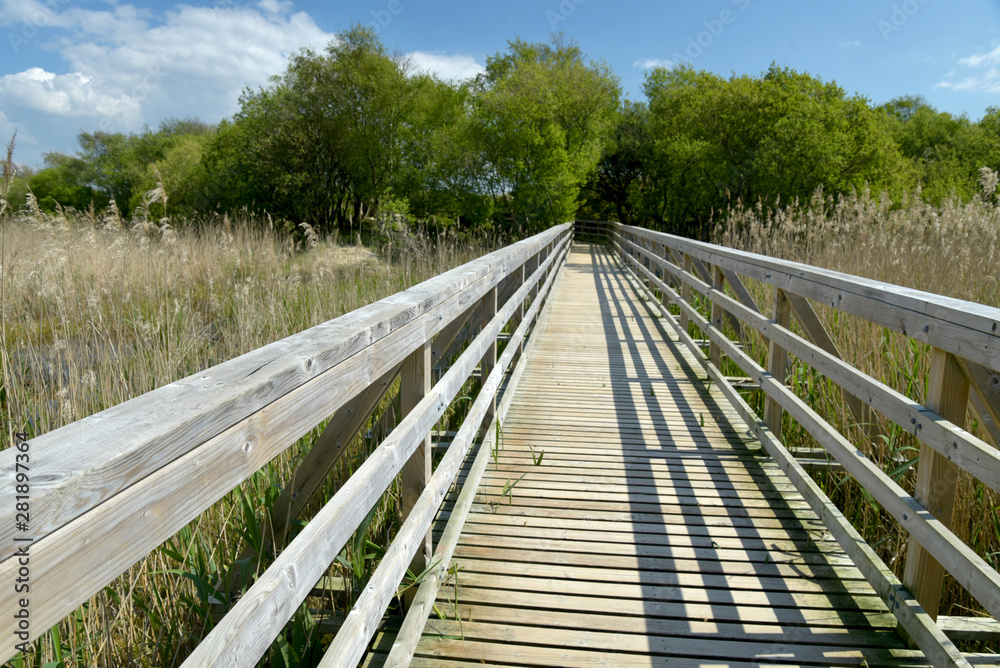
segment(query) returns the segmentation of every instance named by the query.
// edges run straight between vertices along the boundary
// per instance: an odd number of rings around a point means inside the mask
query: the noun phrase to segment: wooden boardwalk
[[[449,619],[430,618],[412,665],[587,666],[788,665],[928,665],[919,653],[902,648],[892,616],[775,464],[762,454],[720,392],[698,377],[691,355],[674,343],[656,312],[636,295],[618,264],[603,247],[577,243],[555,287],[550,313],[538,328],[514,402],[502,426],[502,447],[487,471],[455,554],[459,574],[442,588],[436,607]]]

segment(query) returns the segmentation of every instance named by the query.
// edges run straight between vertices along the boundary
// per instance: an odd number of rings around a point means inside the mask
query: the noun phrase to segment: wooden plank
[[[973,392],[970,398],[977,414],[995,446],[1000,446],[1000,372],[994,371],[964,359],[956,358],[961,366],[969,382]]]
[[[1000,607],[1000,575],[952,534],[921,505],[859,452],[783,385],[779,385],[742,352],[733,348],[729,353],[746,371],[756,372],[761,381],[761,387],[770,395],[779,399],[785,409],[859,481],[887,511],[927,549],[951,566],[956,579],[969,589],[976,592],[979,600],[988,609]],[[726,340],[720,336],[720,344],[726,347]],[[920,613],[926,615],[921,607]]]
[[[435,557],[435,568],[431,569],[421,583],[401,628],[384,664],[396,668],[406,668],[411,662],[442,582],[450,566],[455,549],[473,503],[480,480],[485,469],[496,434],[492,428],[491,419],[467,478],[462,481],[461,491],[448,517]],[[506,388],[496,416],[497,421],[502,422],[511,404],[526,365],[525,355],[530,353],[537,341],[534,337],[524,346],[525,337],[538,317],[540,327],[545,325],[551,312],[551,304],[545,302],[558,273],[558,269],[542,286],[538,299],[526,310],[522,301],[516,314],[519,321],[509,344],[511,354],[506,350],[500,362],[506,367],[506,360],[517,360],[517,365]],[[567,253],[564,251],[559,260],[560,267],[564,264]],[[547,304],[543,314],[542,304]]]
[[[281,493],[270,508],[270,522],[265,523],[261,531],[261,545],[270,549],[274,543],[283,546],[287,541],[287,532],[291,521],[309,501],[344,453],[372,412],[384,396],[399,370],[397,365],[338,410],[302,461]],[[247,585],[245,572],[241,564],[247,564],[258,554],[253,546],[247,546],[237,557],[226,579],[226,586],[231,593],[240,592]]]
[[[550,666],[562,668],[566,666],[612,666],[626,668],[648,668],[661,667],[666,663],[663,657],[647,654],[634,654],[618,652],[518,644],[508,641],[485,641],[472,638],[462,639],[458,636],[427,638],[421,648],[424,654],[417,658],[427,661],[411,664],[420,668],[427,666],[475,665],[484,666]],[[703,658],[669,657],[669,665],[676,668],[703,668],[707,665],[721,665],[733,668],[770,668],[787,667],[789,663],[768,661],[764,658],[744,661],[727,657],[717,657],[709,663]],[[888,663],[877,664],[888,666],[927,667],[927,663],[901,658]],[[459,658],[459,664],[452,664],[453,657]],[[831,663],[821,663],[826,666],[835,665]]]
[[[867,403],[914,435],[923,443],[929,445],[965,470],[973,474],[994,490],[1000,491],[1000,452],[967,432],[945,420],[932,411],[857,370],[823,350],[786,330],[774,327],[772,322],[727,297],[717,296],[725,308],[765,335],[777,341],[788,350],[852,393],[865,398]],[[692,287],[715,297],[708,285]]]
[[[496,366],[497,362],[497,349],[496,340],[494,339],[493,343],[488,347],[486,352],[480,361],[481,377],[486,378]],[[488,319],[492,319],[495,315],[497,311],[497,290],[492,290],[485,295],[483,299],[483,308],[484,318]],[[483,418],[483,425],[492,425],[495,413],[496,402],[495,398],[491,400]],[[520,306],[518,306],[516,311],[520,311]]]
[[[559,629],[574,628],[626,634],[644,634],[669,637],[699,637],[704,639],[720,636],[733,640],[757,642],[782,642],[792,639],[786,629],[791,626],[797,629],[802,638],[813,644],[855,647],[886,647],[899,648],[899,639],[889,626],[874,631],[871,624],[872,616],[859,616],[858,625],[867,632],[860,633],[846,623],[852,613],[824,613],[828,625],[824,627],[814,622],[805,627],[805,619],[791,611],[777,609],[786,620],[782,625],[753,620],[759,609],[747,608],[735,613],[747,621],[733,622],[718,620],[711,609],[701,619],[694,616],[680,624],[676,620],[651,617],[638,619],[634,616],[600,614],[604,611],[598,606],[588,613],[577,611],[585,607],[570,610],[551,609],[560,607],[558,600],[549,600],[550,610],[531,615],[531,625]],[[524,609],[506,606],[501,598],[487,605],[470,604],[448,607],[443,602],[438,606],[449,619],[456,619],[460,614],[462,619],[484,623],[517,624],[525,622]],[[885,615],[886,621],[894,619],[889,615]]]
[[[811,342],[836,358],[844,358],[808,300],[797,295],[786,293],[792,312]],[[874,440],[873,417],[865,408],[861,400],[841,387],[845,400],[857,424],[865,426],[870,439]]]
[[[768,364],[768,372],[775,380],[783,385],[786,381],[788,361],[788,355],[785,349],[772,339],[769,343]],[[769,397],[765,400],[764,415],[764,420],[770,430],[780,439],[782,431],[782,420],[783,412],[780,403]],[[780,328],[787,329],[789,325],[790,315],[790,304],[783,290],[775,289],[772,319]]]
[[[499,315],[471,344],[442,378],[406,417],[282,553],[226,616],[198,646],[184,664],[190,666],[252,664],[261,656],[345,543],[363,518],[376,503],[385,489],[443,414],[483,355],[488,344],[499,332],[502,322]],[[504,320],[510,316],[505,307]]]
[[[390,370],[337,412],[311,448],[279,496],[272,505],[270,511],[271,522],[264,527],[262,541],[265,545],[270,542],[268,536],[272,530],[283,537],[279,541],[285,543],[288,524],[292,518],[297,517],[302,508],[310,499],[339,460],[373,411],[384,396],[399,371],[398,366]]]
[[[710,264],[717,264],[741,274],[863,318],[989,368],[1000,368],[1000,309],[793,262],[757,255],[638,228],[630,228],[629,232],[639,237],[662,241],[680,252],[688,253]]]
[[[479,558],[467,554],[461,561],[461,573],[475,573],[499,576],[509,575],[542,578],[555,581],[572,580],[581,582],[622,583],[634,585],[668,586],[698,588],[815,593],[823,592],[872,594],[872,590],[859,570],[852,566],[813,566],[797,571],[786,565],[780,565],[768,572],[760,573],[741,571],[726,562],[717,562],[715,572],[697,572],[679,566],[665,569],[644,568],[638,559],[630,568],[621,568],[595,563],[577,565],[568,563],[552,564],[542,561],[532,561],[529,556],[507,551],[513,558],[504,560]],[[895,628],[896,622],[886,623],[887,628]],[[892,616],[883,610],[888,619]],[[597,595],[596,591],[587,595]]]
[[[689,304],[691,303],[692,294],[690,285],[686,282],[681,283],[681,297],[683,301]],[[689,255],[683,255],[683,268],[685,273],[691,273],[693,269],[693,260]],[[681,326],[685,332],[689,331],[688,322],[689,324],[689,318],[686,312],[681,312]]]
[[[952,641],[986,642],[995,642],[1000,641],[1000,622],[990,617],[960,617],[939,615],[936,620],[944,632]]]
[[[872,648],[863,651],[841,647],[828,647],[805,644],[809,634],[793,627],[785,629],[785,638],[780,642],[753,643],[717,637],[708,639],[676,637],[666,638],[654,635],[638,636],[633,634],[607,633],[585,629],[567,629],[557,633],[555,629],[480,623],[475,621],[459,623],[451,620],[434,620],[428,628],[444,637],[461,637],[465,640],[484,640],[509,642],[516,637],[519,645],[525,652],[545,647],[559,647],[562,651],[583,650],[614,652],[622,659],[631,655],[650,655],[674,665],[674,658],[700,657],[717,660],[730,659],[748,661],[787,661],[790,649],[801,662],[827,666],[844,665],[864,666],[870,661],[879,665],[894,665],[895,657],[892,651]],[[580,665],[580,659],[570,659],[570,665]],[[603,665],[618,665],[613,662]]]
[[[813,509],[824,521],[855,564],[859,567],[899,621],[906,633],[937,666],[968,666],[968,662],[886,565],[881,560],[808,474],[754,412],[718,369],[709,364],[708,370],[710,375],[767,450],[809,502]],[[765,387],[763,370],[717,330],[710,328],[706,331],[710,337],[717,337],[720,344],[749,375],[761,378],[761,388]],[[770,379],[775,394],[790,394],[783,384],[779,386]]]
[[[320,668],[355,665],[362,658],[375,629],[405,574],[406,567],[419,547],[420,537],[429,534],[432,521],[469,450],[487,413],[495,409],[495,397],[506,369],[513,357],[516,347],[509,346],[498,364],[494,358],[493,366],[449,448],[415,503],[409,516],[388,548],[371,578],[321,660]],[[498,311],[493,307],[496,312],[460,359],[467,358],[482,360],[491,346],[495,349],[496,338],[518,308],[530,286],[524,285],[518,291],[519,299],[511,299]],[[529,281],[533,283],[548,274],[548,268],[558,262],[558,254],[549,255]],[[464,376],[451,374],[454,368],[444,378],[464,382]],[[460,382],[455,384],[452,397],[462,388]],[[466,375],[471,372],[471,367],[465,369]],[[424,573],[423,569],[414,575]]]
[[[938,519],[943,527],[951,527],[958,482],[959,468],[945,457],[926,445],[921,445],[914,497]],[[959,427],[964,426],[968,406],[969,382],[957,360],[951,354],[939,349],[933,349],[926,401],[929,408]],[[904,582],[931,617],[937,618],[943,585],[944,569],[920,544],[919,539],[911,535],[908,550]]]
[[[480,660],[523,665],[570,665],[604,661],[610,665],[703,663],[713,658],[728,665],[766,665],[772,632],[783,637],[781,662],[801,662],[803,655],[821,665],[907,662],[925,666],[927,662],[900,646],[884,604],[840,550],[828,552],[829,540],[821,531],[810,545],[808,527],[817,527],[814,514],[788,490],[788,483],[773,477],[773,465],[754,457],[730,422],[739,414],[735,409],[714,410],[719,392],[696,387],[699,347],[686,336],[693,354],[678,358],[676,345],[652,342],[665,325],[680,327],[673,318],[657,319],[646,305],[624,301],[633,281],[617,274],[619,264],[604,254],[588,249],[570,259],[553,308],[554,326],[536,334],[542,341],[532,353],[521,400],[505,421],[503,450],[484,476],[480,505],[475,505],[453,558],[468,565],[438,597],[439,609],[446,610],[451,598],[466,630],[446,629],[456,639],[440,641],[424,636],[412,666],[422,658],[439,662]],[[896,647],[883,656],[858,650],[862,644],[881,652],[877,634]],[[640,380],[658,374],[692,379],[667,385]],[[527,446],[544,446],[546,462],[536,467]],[[572,391],[573,376],[558,369],[577,371],[576,383],[592,385],[587,391]],[[565,298],[601,308],[562,307]],[[606,358],[616,358],[619,371],[600,361],[602,344]],[[560,398],[577,410],[577,416],[556,404]],[[718,624],[737,638],[721,640]],[[484,636],[468,632],[469,625],[481,625]],[[520,478],[510,494],[509,479]],[[633,256],[627,262],[645,269]],[[706,487],[717,479],[719,490]]]
[[[723,316],[724,312],[721,306],[713,300],[711,312],[711,322],[721,331],[723,328]],[[725,279],[721,269],[718,267],[713,267],[713,287],[719,291],[723,290]],[[718,345],[713,343],[711,345],[709,359],[717,368],[721,368],[721,350]]]
[[[400,498],[400,518],[404,521],[409,517],[432,475],[431,450],[431,437],[429,431],[417,445],[410,458],[402,468],[399,478]],[[421,400],[431,391],[431,346],[428,342],[404,360],[400,372],[400,413],[403,418],[418,406]],[[414,573],[421,573],[429,562],[433,550],[431,534],[429,530],[422,538],[418,538],[418,544],[414,549],[409,568]],[[406,592],[404,596],[404,605],[409,605],[413,592]],[[486,294],[495,294],[495,288]]]

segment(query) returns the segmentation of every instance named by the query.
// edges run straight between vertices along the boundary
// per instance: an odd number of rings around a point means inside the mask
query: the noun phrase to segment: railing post
[[[510,331],[515,332],[517,328],[523,320],[526,311],[525,302],[523,299],[513,314]],[[526,260],[517,270],[518,280],[518,285],[523,287],[527,275],[525,269]],[[516,360],[523,353],[524,345],[523,338],[519,344]]]
[[[777,382],[784,384],[787,371],[788,357],[786,350],[775,343],[773,339],[769,342],[768,372]],[[789,328],[791,310],[790,303],[783,290],[776,288],[772,313],[772,319],[779,327]],[[764,421],[770,431],[780,440],[783,411],[779,403],[768,396],[765,402]]]
[[[480,379],[482,385],[497,363],[497,343],[495,338],[487,349],[481,361],[480,369],[481,373]],[[497,312],[497,291],[494,287],[483,297],[484,323],[488,322],[493,319]],[[495,414],[496,400],[495,395],[484,417],[483,422],[484,428],[488,428],[492,422]]]
[[[711,312],[711,323],[721,334],[723,326],[723,317],[724,311],[721,305],[717,301],[713,301]],[[713,267],[713,288],[721,293],[724,289],[725,279],[722,269],[717,265]],[[710,346],[710,360],[713,366],[721,370],[721,349],[719,345],[713,341]]]
[[[431,344],[428,340],[403,361],[400,371],[400,412],[402,417],[408,414],[431,390]],[[431,438],[429,432],[403,467],[400,474],[400,509],[403,522],[408,517],[431,476]],[[426,568],[432,553],[432,537],[429,531],[411,562],[410,570],[415,573],[420,573]],[[404,593],[404,604],[408,606],[417,589],[411,587]]]
[[[682,280],[681,285],[681,295],[682,299],[686,304],[691,305],[692,297],[692,289],[690,285],[686,280]],[[683,269],[688,274],[693,275],[694,265],[691,257],[686,252],[683,256]],[[689,318],[685,310],[682,307],[680,315],[681,329],[688,334],[688,326]]]
[[[964,428],[969,397],[969,382],[958,361],[952,354],[933,348],[926,403],[927,408],[959,427]],[[959,468],[942,455],[925,444],[921,444],[914,497],[947,527],[951,526],[958,479]],[[904,582],[933,620],[937,618],[943,586],[944,569],[924,548],[911,537],[908,550]]]

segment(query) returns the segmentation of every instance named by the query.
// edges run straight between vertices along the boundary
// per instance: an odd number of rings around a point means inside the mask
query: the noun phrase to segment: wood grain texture
[[[429,532],[434,517],[464,460],[486,414],[494,409],[496,394],[507,366],[513,358],[516,347],[510,347],[483,380],[482,387],[446,453],[413,506],[409,515],[383,557],[367,585],[319,664],[321,668],[356,665],[362,656],[404,574],[406,565],[420,548],[422,537]],[[470,363],[492,347],[501,330],[520,306],[519,302],[528,291],[528,286],[522,286],[517,292],[517,298],[507,301],[495,314],[441,382],[445,384],[463,379],[472,370]],[[559,262],[557,253],[548,257],[529,281],[535,283]]]
[[[32,551],[33,632],[41,633],[319,423],[399,363],[412,350],[422,345],[553,239],[567,236],[569,226],[561,226],[491,254],[389,298],[46,435],[32,440],[32,456],[38,484],[33,485],[32,511],[39,513]],[[0,657],[13,654],[13,634],[9,632],[13,599],[4,596],[0,601],[5,621],[0,622]],[[0,544],[7,558],[0,565],[5,578],[17,567],[10,548]],[[0,530],[0,539],[12,544],[13,517]],[[0,484],[0,498],[6,499],[14,490],[5,478]],[[13,475],[14,466],[3,466],[0,477]],[[75,457],[66,457],[62,450],[71,442]],[[15,505],[8,503],[0,513],[6,518]],[[0,460],[13,460],[13,452],[3,451]]]
[[[443,414],[481,358],[490,342],[499,332],[501,322],[510,317],[516,305],[512,303],[475,339],[443,377],[430,390],[271,565],[187,659],[184,666],[252,666],[260,658],[328,567],[363,518],[381,497],[386,488]],[[374,629],[373,625],[362,628],[363,634]],[[547,269],[547,263],[538,268],[539,273]]]
[[[969,666],[970,656],[962,654],[872,549],[796,460],[756,414],[716,367],[709,364],[708,369],[710,376],[764,447],[807,500],[811,507],[892,611],[906,635],[922,650],[934,666]],[[707,332],[720,343],[749,374],[763,374],[764,370],[758,366],[717,330],[710,328]],[[671,318],[666,318],[669,324],[679,330],[679,325]],[[788,393],[787,389],[781,384],[781,392]]]
[[[914,498],[930,511],[946,528],[951,526],[960,469],[945,457],[926,445],[921,445]],[[970,383],[954,355],[935,348],[932,354],[926,401],[929,408],[959,427],[964,426],[968,405]],[[931,617],[937,618],[943,586],[944,568],[921,545],[915,536],[911,536],[908,550],[904,581]]]
[[[993,369],[1000,369],[1000,309],[802,264],[741,251],[640,228],[611,224],[612,231],[625,231],[637,237],[661,241],[681,253],[687,253],[709,264],[715,265],[855,315]]]
[[[935,412],[861,372],[835,356],[784,328],[776,327],[773,321],[760,315],[757,311],[716,291],[696,278],[687,277],[692,283],[692,289],[699,294],[718,301],[724,308],[768,338],[777,341],[789,351],[851,393],[864,399],[866,405],[881,413],[993,489],[1000,492],[1000,451],[939,416]],[[688,304],[681,304],[682,310],[692,310]]]
[[[400,517],[404,522],[410,515],[432,474],[431,451],[431,437],[429,431],[417,446],[410,458],[401,470],[399,478],[400,496]],[[400,413],[403,418],[418,405],[431,390],[431,347],[428,342],[423,347],[416,350],[401,364],[400,375]],[[433,550],[431,532],[427,532],[423,537],[418,538],[409,567],[415,573],[421,573],[427,565]],[[407,605],[412,598],[412,592],[403,600]],[[495,294],[495,288],[487,294]]]
[[[773,339],[769,341],[768,364],[768,374],[780,384],[785,385],[788,363],[788,354],[786,349],[777,341]],[[788,329],[790,322],[791,306],[787,297],[783,290],[775,288],[771,320],[781,329]],[[765,401],[764,420],[771,432],[781,440],[783,411],[780,404],[769,396]]]
[[[690,665],[721,659],[764,663],[780,649],[782,659],[846,665],[895,665],[913,655],[893,632],[894,618],[785,477],[748,442],[738,414],[716,388],[698,379],[701,363],[666,335],[662,317],[639,299],[615,260],[599,247],[575,244],[551,303],[552,317],[538,331],[504,426],[496,460],[489,462],[454,557],[461,570],[441,591],[436,604],[448,620],[429,622],[411,665],[485,660],[524,665]]]

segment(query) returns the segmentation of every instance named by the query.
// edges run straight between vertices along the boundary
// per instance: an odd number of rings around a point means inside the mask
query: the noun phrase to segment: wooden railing
[[[959,470],[967,472],[992,490],[1000,492],[1000,451],[964,429],[969,403],[995,441],[1000,417],[1000,309],[953,299],[805,265],[610,222],[603,228],[607,239],[648,296],[657,302],[665,318],[738,410],[769,453],[776,460],[896,616],[903,633],[937,665],[969,665],[943,631],[952,631],[956,637],[977,637],[959,630],[975,626],[952,618],[936,623],[944,570],[965,587],[994,618],[983,625],[995,638],[1000,609],[1000,574],[950,530]],[[782,412],[786,412],[910,534],[904,587],[781,443]],[[841,387],[854,424],[870,424],[872,409],[915,436],[921,443],[915,495],[910,495],[785,384],[789,353]],[[927,402],[922,405],[843,361],[835,344],[818,317],[811,301],[858,317],[933,347]],[[726,355],[767,395],[762,418],[755,413],[722,372],[721,355]],[[724,324],[742,341],[743,327],[758,332],[770,343],[765,368],[749,355],[741,344],[724,335]],[[749,277],[773,292],[773,310],[763,314],[743,282]],[[805,336],[794,333],[789,325],[794,317]],[[690,334],[689,322],[702,333],[699,341]],[[669,311],[670,304],[680,310],[676,318]],[[708,355],[700,344],[708,338]],[[696,297],[706,312],[697,309]]]
[[[399,374],[401,422],[252,585],[185,662],[184,666],[252,666],[262,656],[396,477],[401,475],[401,504],[406,520],[320,665],[350,665],[360,658],[408,567],[433,566],[423,584],[435,582],[448,564],[458,532],[450,525],[432,557],[430,524],[478,433],[485,436],[481,448],[488,453],[501,378],[515,360],[566,255],[574,231],[568,223],[502,249],[393,296],[31,440],[25,448],[30,456],[30,534],[20,534],[15,530],[16,447],[0,453],[0,583],[11,588],[21,568],[29,569],[28,625],[14,617],[25,606],[7,590],[0,598],[0,660],[15,655],[15,644],[38,637],[320,423],[331,420],[270,512],[273,522],[285,525],[304,506]],[[430,433],[477,367],[481,368],[481,390],[436,470],[431,469]],[[422,585],[410,611],[423,607],[424,621],[435,592]],[[506,326],[509,331],[503,355],[497,359],[497,341]],[[436,383],[432,367],[446,365],[465,346]],[[465,483],[475,489],[477,479],[471,474]],[[461,499],[451,519],[461,515]],[[23,547],[31,557],[17,556]]]

